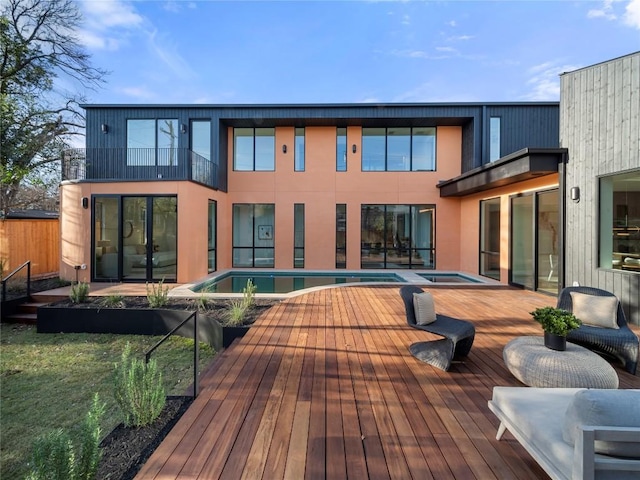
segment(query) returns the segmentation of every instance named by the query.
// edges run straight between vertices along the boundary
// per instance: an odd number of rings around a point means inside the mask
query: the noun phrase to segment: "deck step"
[[[19,306],[19,312],[27,314],[27,313],[32,314],[37,314],[37,309],[42,306],[46,305],[50,302],[26,302],[28,303],[24,303]]]
[[[31,296],[31,303],[37,303],[46,304],[60,301],[66,299],[68,299],[68,295],[60,294],[38,293],[32,293]]]

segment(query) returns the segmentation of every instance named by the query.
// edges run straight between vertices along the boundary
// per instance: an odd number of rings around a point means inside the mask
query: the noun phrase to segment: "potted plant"
[[[566,350],[566,337],[569,332],[581,326],[581,321],[570,312],[559,308],[551,307],[542,307],[530,312],[534,320],[541,324],[544,331],[544,343],[547,348],[562,351]]]

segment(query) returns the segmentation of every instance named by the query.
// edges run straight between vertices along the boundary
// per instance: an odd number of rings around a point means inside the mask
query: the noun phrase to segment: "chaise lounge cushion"
[[[640,392],[631,390],[610,390],[610,391],[586,389],[577,392],[573,397],[567,408],[563,426],[563,439],[573,446],[579,433],[579,426],[585,426],[640,427]],[[623,442],[595,441],[595,452],[607,455],[640,459],[640,437],[637,442]]]
[[[421,293],[413,293],[413,303],[417,325],[427,325],[435,322],[437,318],[435,310],[434,300],[430,292],[425,292]]]
[[[598,327],[618,329],[617,319],[618,301],[617,297],[613,296],[596,296],[573,291],[570,292],[573,308],[573,314],[585,324]]]

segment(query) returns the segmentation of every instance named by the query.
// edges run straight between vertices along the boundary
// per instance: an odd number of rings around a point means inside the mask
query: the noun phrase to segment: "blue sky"
[[[85,21],[79,37],[92,57],[93,65],[110,71],[103,89],[87,93],[87,103],[247,104],[298,103],[555,101],[559,100],[559,74],[640,50],[640,0],[510,1],[179,1],[78,0]]]

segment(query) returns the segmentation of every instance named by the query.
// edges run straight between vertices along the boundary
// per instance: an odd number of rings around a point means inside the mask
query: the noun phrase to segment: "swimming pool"
[[[437,283],[463,283],[472,284],[483,283],[483,281],[479,279],[466,275],[459,273],[420,273],[419,276],[430,282]]]
[[[195,293],[242,293],[249,278],[256,285],[258,294],[267,294],[288,293],[299,290],[322,286],[350,283],[373,282],[398,283],[406,281],[402,277],[394,273],[346,273],[342,274],[335,272],[307,272],[303,273],[281,272],[245,272],[232,271],[195,285],[190,288]]]

